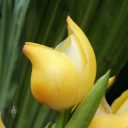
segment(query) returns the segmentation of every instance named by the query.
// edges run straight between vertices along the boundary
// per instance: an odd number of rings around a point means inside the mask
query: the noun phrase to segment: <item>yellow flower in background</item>
[[[0,116],[0,128],[5,128],[3,123]]]
[[[111,114],[102,114],[100,115],[96,115],[93,119],[89,127],[87,128],[127,128],[128,126],[128,117],[124,116],[122,116]]]
[[[112,104],[111,106],[108,104],[104,96],[104,98],[103,98],[99,107],[96,114],[93,119],[89,127],[90,128],[127,128],[128,126],[128,90],[127,90],[120,95],[122,96],[120,96],[116,99],[115,100]],[[112,84],[115,78],[114,77],[109,80],[109,87],[111,83]]]
[[[93,84],[95,80],[96,72],[96,62],[95,55],[90,43],[85,35],[81,29],[76,25],[72,19],[68,16],[67,18],[68,36],[65,40],[60,43],[55,49],[50,48],[46,46],[38,44],[28,42],[24,44],[23,50],[24,54],[28,57],[32,64],[31,84],[31,88],[33,96],[40,102],[46,104],[52,108],[58,110],[64,109],[78,104],[82,99],[89,91],[92,87]]]
[[[119,115],[123,115],[124,117],[124,115],[128,116],[128,90],[126,90],[126,91],[122,93],[120,97],[119,97],[113,102],[111,107],[112,111],[112,113]]]

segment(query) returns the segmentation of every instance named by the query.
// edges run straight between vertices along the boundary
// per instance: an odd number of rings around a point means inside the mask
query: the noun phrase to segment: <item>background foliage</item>
[[[54,120],[55,112],[51,110],[47,107],[43,105],[38,104],[33,98],[30,91],[30,79],[31,65],[22,53],[22,49],[24,42],[28,41],[40,43],[53,47],[55,46],[65,38],[67,34],[66,27],[66,22],[65,22],[67,15],[70,15],[74,20],[84,31],[92,44],[96,55],[98,68],[97,71],[97,79],[103,74],[110,68],[112,69],[112,74],[118,74],[128,60],[128,35],[127,37],[128,29],[128,0],[62,0],[0,0],[0,111],[2,111],[2,117],[7,128],[43,128],[49,120]],[[17,108],[18,112],[13,118],[12,113],[13,104]]]

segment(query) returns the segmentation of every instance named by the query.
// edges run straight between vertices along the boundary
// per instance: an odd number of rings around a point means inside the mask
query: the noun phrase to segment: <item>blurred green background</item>
[[[35,101],[31,94],[30,89],[30,84],[31,64],[23,54],[22,49],[24,42],[29,41],[43,44],[47,45],[51,47],[55,47],[59,43],[67,36],[66,25],[66,18],[69,14],[75,22],[81,27],[86,34],[90,41],[94,49],[96,55],[97,61],[97,79],[109,69],[113,70],[112,71],[111,75],[119,75],[117,81],[107,95],[108,101],[112,102],[114,98],[118,96],[122,90],[127,89],[126,82],[127,84],[128,69],[126,63],[128,63],[128,0],[0,0],[0,110],[2,113],[2,118],[6,127],[9,128],[42,128],[46,125],[49,120],[54,120],[56,115],[54,111],[50,109],[45,105],[41,105]],[[119,85],[117,90],[116,85]]]

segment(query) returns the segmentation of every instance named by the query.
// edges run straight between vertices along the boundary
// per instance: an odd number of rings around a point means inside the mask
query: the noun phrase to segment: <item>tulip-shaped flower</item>
[[[87,38],[80,28],[74,23],[72,19],[68,16],[67,19],[68,33],[68,37],[58,45],[55,49],[42,45],[28,42],[24,44],[23,50],[24,54],[28,57],[32,64],[31,84],[31,88],[33,96],[40,102],[46,104],[52,108],[58,110],[60,110],[77,105],[87,93],[88,93],[92,86],[94,82],[96,73],[96,61],[94,52]]]
[[[111,106],[110,107],[106,100],[105,98],[105,96],[102,100],[97,112],[92,121],[89,127],[90,128],[127,128],[128,126],[128,90],[127,90],[120,95],[122,96],[120,96],[113,102]]]

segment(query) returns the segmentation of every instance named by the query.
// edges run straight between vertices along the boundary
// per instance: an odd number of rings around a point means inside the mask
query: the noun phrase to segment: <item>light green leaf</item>
[[[76,110],[67,124],[65,128],[87,128],[93,117],[98,107],[101,100],[105,93],[106,88],[108,84],[108,80],[110,75],[110,71],[107,72],[107,73],[98,80],[97,81],[90,92],[88,94],[83,100],[80,104]]]

